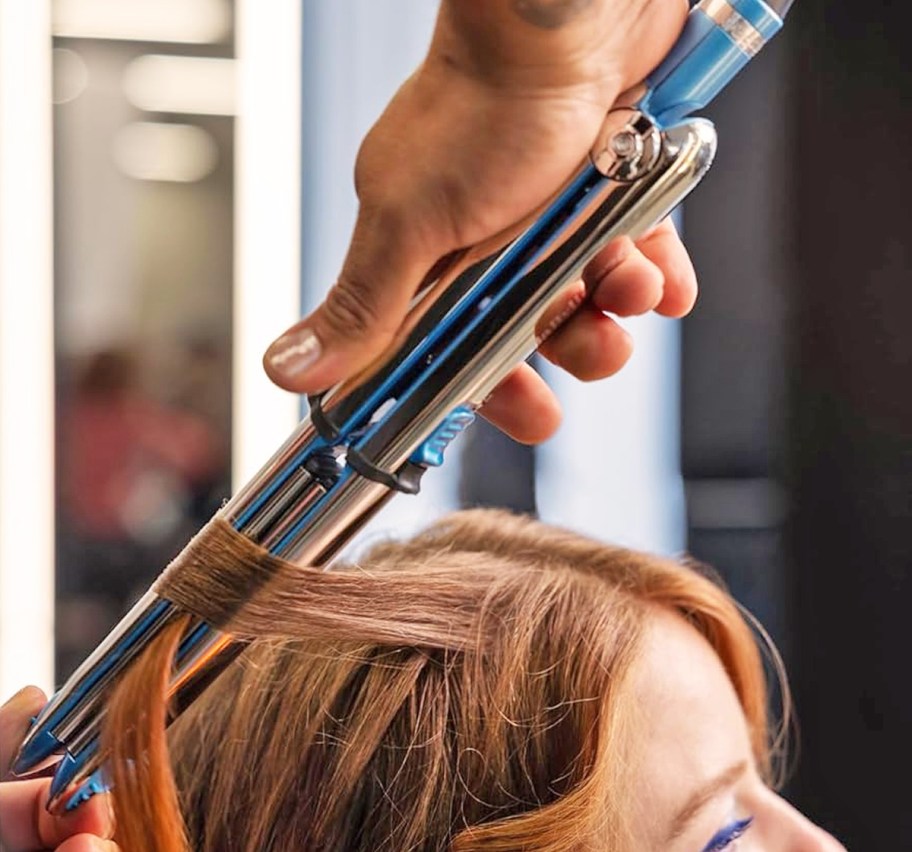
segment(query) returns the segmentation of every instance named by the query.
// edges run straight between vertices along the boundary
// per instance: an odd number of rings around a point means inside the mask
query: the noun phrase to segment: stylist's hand
[[[680,0],[444,0],[427,60],[399,91],[361,146],[354,176],[361,207],[344,267],[323,305],[271,345],[264,360],[268,375],[281,387],[304,394],[323,390],[366,366],[391,342],[421,281],[440,258],[508,229],[546,201],[581,163],[591,147],[607,111],[620,94],[640,82],[665,55],[682,28],[689,4]],[[688,313],[696,297],[696,282],[692,264],[668,220],[635,244],[625,237],[615,241],[591,262],[583,276],[595,289],[592,300],[540,348],[544,356],[585,381],[611,375],[623,366],[633,350],[629,336],[606,312],[625,317],[653,311],[676,318]],[[483,408],[485,416],[520,441],[532,443],[546,439],[558,426],[561,414],[554,396],[534,371],[523,364],[502,383]]]
[[[59,852],[117,852],[119,846],[107,839],[113,835],[113,821],[108,809],[107,796],[95,796],[71,814],[54,818],[45,809],[50,781],[46,779],[16,781],[6,780],[8,768],[29,726],[30,718],[39,712],[46,702],[44,694],[37,687],[27,687],[18,693],[0,708],[0,848],[5,852],[20,852],[55,849]]]

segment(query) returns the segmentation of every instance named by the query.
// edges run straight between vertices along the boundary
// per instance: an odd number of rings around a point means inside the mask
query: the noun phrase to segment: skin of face
[[[731,852],[846,852],[841,843],[812,823],[763,783],[756,770],[746,720],[731,682],[717,654],[697,630],[676,614],[657,608],[644,635],[644,652],[631,674],[639,711],[634,749],[631,755],[634,849],[660,852],[703,852],[720,831],[750,817],[752,823],[739,838],[723,848]]]

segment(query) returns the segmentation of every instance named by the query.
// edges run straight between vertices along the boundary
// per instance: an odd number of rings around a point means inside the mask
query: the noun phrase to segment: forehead
[[[658,848],[670,829],[675,816],[694,791],[739,760],[751,761],[751,749],[746,721],[732,684],[718,656],[703,636],[679,615],[658,608],[650,617],[643,639],[642,653],[632,673],[632,686],[637,708],[637,717],[633,734],[632,775],[633,813],[636,824],[648,826],[651,842]]]

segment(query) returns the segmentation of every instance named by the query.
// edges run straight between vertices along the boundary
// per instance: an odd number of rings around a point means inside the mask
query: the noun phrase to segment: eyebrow
[[[673,820],[667,842],[679,837],[684,831],[687,826],[703,807],[721,791],[733,785],[746,771],[748,767],[748,761],[742,760],[728,768],[718,775],[711,779],[692,794]]]

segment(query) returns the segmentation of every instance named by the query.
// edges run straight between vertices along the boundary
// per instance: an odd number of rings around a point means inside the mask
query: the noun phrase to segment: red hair
[[[172,727],[169,758],[164,736],[165,689],[181,624],[168,629],[116,689],[103,735],[114,769],[118,839],[129,852],[203,850],[496,850],[626,849],[624,760],[619,760],[636,713],[627,676],[636,660],[644,627],[656,606],[675,612],[692,624],[717,651],[742,704],[759,768],[769,774],[772,756],[764,668],[755,633],[731,597],[703,572],[668,559],[617,548],[501,511],[477,510],[454,514],[410,541],[375,546],[361,563],[322,573],[296,568],[296,585],[272,600],[268,589],[233,624],[236,633],[262,635]]]

